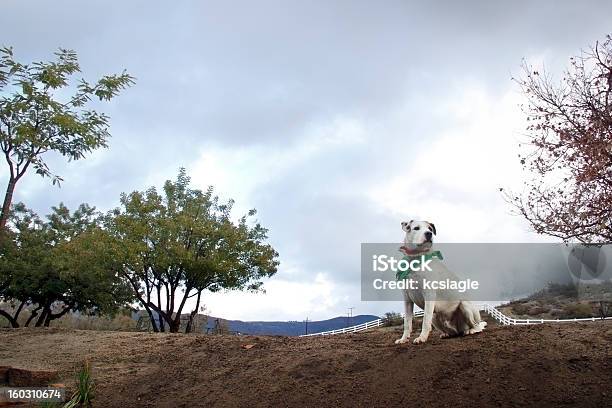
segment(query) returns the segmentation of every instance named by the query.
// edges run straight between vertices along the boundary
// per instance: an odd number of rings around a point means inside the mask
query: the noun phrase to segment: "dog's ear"
[[[431,226],[433,234],[436,235],[436,228],[434,224],[430,222],[427,223]]]

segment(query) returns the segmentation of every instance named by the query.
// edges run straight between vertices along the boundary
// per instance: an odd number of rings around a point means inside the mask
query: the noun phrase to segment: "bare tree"
[[[515,80],[529,101],[523,108],[527,117],[528,153],[519,156],[524,169],[532,175],[525,181],[523,194],[505,193],[506,198],[531,225],[539,233],[557,237],[567,241],[592,242],[612,242],[612,38],[609,34],[603,43],[598,43],[570,59],[570,65],[559,83],[555,83],[550,75],[523,63],[523,76]]]

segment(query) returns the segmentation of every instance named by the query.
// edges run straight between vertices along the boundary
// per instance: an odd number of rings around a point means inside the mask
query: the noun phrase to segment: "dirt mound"
[[[0,330],[0,364],[31,369],[58,369],[65,384],[73,384],[73,373],[84,359],[92,361],[94,378],[97,384],[96,407],[290,406],[503,406],[565,406],[598,407],[611,406],[610,379],[612,375],[612,323],[597,322],[580,324],[497,327],[490,327],[483,334],[440,341],[433,332],[431,341],[424,345],[394,345],[392,341],[399,337],[401,327],[349,335],[303,338],[252,336],[220,336],[106,332],[47,329]]]

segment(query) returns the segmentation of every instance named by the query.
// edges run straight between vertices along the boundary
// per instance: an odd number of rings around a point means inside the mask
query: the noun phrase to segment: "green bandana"
[[[442,260],[444,259],[440,251],[433,251],[425,254],[413,255],[412,256],[406,255],[401,259],[405,260],[409,263],[417,259],[420,262],[424,262],[436,258]],[[398,270],[396,274],[396,280],[402,280],[407,279],[412,272],[411,268],[406,270]]]

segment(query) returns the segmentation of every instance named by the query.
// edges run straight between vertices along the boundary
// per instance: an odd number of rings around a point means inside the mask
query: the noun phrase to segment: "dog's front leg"
[[[434,301],[425,301],[424,313],[423,317],[421,333],[413,342],[415,344],[420,344],[426,342],[430,333],[432,325],[433,316],[435,303]]]
[[[413,307],[413,302],[405,295],[405,312],[404,319],[403,334],[401,338],[395,341],[395,344],[400,344],[404,343],[409,339],[412,329]]]

